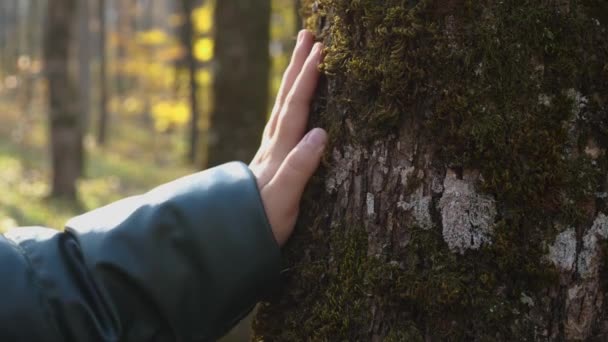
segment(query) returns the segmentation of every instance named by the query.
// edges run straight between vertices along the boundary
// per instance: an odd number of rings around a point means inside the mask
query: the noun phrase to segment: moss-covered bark
[[[307,194],[297,232],[286,250],[287,263],[283,291],[261,308],[256,325],[257,334],[265,340],[385,340],[389,341],[446,340],[575,340],[608,338],[607,294],[608,274],[603,265],[607,250],[608,100],[608,6],[600,0],[577,1],[355,0],[319,0],[304,2],[307,24],[328,47],[323,69],[327,75],[314,106],[313,124],[328,127],[333,141],[324,166]]]

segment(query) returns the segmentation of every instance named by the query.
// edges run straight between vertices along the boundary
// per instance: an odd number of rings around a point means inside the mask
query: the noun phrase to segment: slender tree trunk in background
[[[106,31],[107,22],[106,15],[106,0],[98,0],[98,14],[100,26],[99,50],[100,48],[99,63],[99,111],[97,141],[98,145],[102,146],[106,145],[109,116],[107,105],[108,99],[107,76],[107,70]]]
[[[117,3],[119,7],[117,12],[118,18],[118,29],[119,43],[117,49],[117,62],[119,66],[116,76],[116,89],[117,93],[120,97],[124,97],[129,87],[129,80],[125,73],[121,68],[128,60],[128,45],[130,41],[131,33],[131,28],[132,6],[131,0],[123,0]]]
[[[72,80],[69,74],[69,56],[72,30],[72,26],[75,22],[76,8],[76,0],[49,0],[47,11],[47,23],[45,37],[45,70],[48,81],[50,128],[50,138],[52,165],[52,197],[76,200],[76,181],[80,175],[82,155],[82,135],[78,101],[74,101],[78,96]]]
[[[22,116],[18,126],[15,131],[18,136],[24,150],[29,148],[28,141],[32,126],[32,121],[35,115],[32,109],[32,103],[35,98],[35,85],[36,81],[39,76],[37,71],[33,68],[34,63],[39,57],[39,51],[41,43],[40,34],[43,31],[39,25],[30,24],[26,26],[26,30],[24,46],[24,53],[29,59],[29,65],[22,72],[22,77],[20,105]],[[27,22],[32,23],[40,22],[41,5],[40,0],[29,0],[27,7]],[[27,158],[23,158],[22,162],[25,163]]]
[[[3,82],[5,75],[6,70],[5,64],[6,66],[6,54],[5,47],[6,49],[7,39],[6,35],[7,29],[6,18],[7,16],[4,2],[0,2],[0,82]]]
[[[34,72],[32,65],[37,58],[39,41],[38,37],[40,30],[40,26],[31,24],[26,27],[25,41],[24,46],[25,54],[29,60],[29,65],[25,72],[22,82],[23,82],[22,89],[23,87],[21,106],[23,114],[28,118],[25,120],[29,122],[24,125],[25,129],[29,129],[30,109],[34,91],[34,81],[37,76]],[[27,22],[34,23],[38,21],[38,17],[40,5],[39,0],[28,0],[27,15]]]
[[[6,6],[8,5],[3,2],[0,2],[0,29],[1,27],[0,36],[0,73],[0,82],[4,82],[5,77],[9,74],[8,68],[9,62],[8,46],[9,38],[9,21],[8,19],[9,15]]]
[[[215,44],[214,65],[215,69],[214,80],[214,107],[211,117],[209,140],[208,166],[213,166],[232,160],[251,161],[257,148],[268,112],[269,74],[270,61],[269,47],[270,0],[235,0],[233,1],[217,1],[215,11]]]
[[[14,9],[13,15],[15,23],[15,30],[13,38],[14,49],[13,50],[13,56],[15,63],[17,67],[19,58],[23,53],[22,45],[24,40],[23,37],[23,33],[25,32],[21,10],[21,8],[23,5],[22,1],[14,0],[14,6],[13,11]]]
[[[137,5],[136,5],[140,12],[136,17],[137,21],[135,25],[135,34],[149,30],[152,28],[152,5],[147,0],[137,0]],[[152,134],[156,135],[157,132],[153,126],[153,119],[151,113],[151,101],[150,97],[151,95],[149,91],[147,91],[148,85],[144,84],[139,86],[142,91],[140,94],[141,98],[144,103],[141,118],[142,123],[149,128]],[[150,51],[147,56],[152,56],[152,52]],[[146,47],[146,49],[151,49],[150,47]]]
[[[200,117],[198,101],[198,85],[196,80],[197,66],[197,61],[194,54],[194,45],[195,41],[194,32],[195,27],[192,18],[192,14],[195,4],[195,0],[181,0],[182,10],[182,15],[184,18],[181,35],[183,45],[186,50],[186,61],[188,66],[189,76],[189,84],[190,110],[191,114],[190,121],[190,133],[188,139],[188,159],[190,163],[194,164],[198,155],[199,139],[199,131]]]
[[[19,47],[20,39],[19,41],[20,28],[19,5],[19,0],[7,0],[12,3],[11,5],[10,19],[11,25],[11,33],[8,46],[9,56],[9,63],[11,74],[17,74],[17,63],[19,56]]]
[[[16,0],[14,1],[2,1],[0,5],[2,17],[0,19],[2,19],[2,38],[0,42],[2,60],[1,63],[1,68],[4,73],[3,76],[12,75],[15,71],[16,60],[14,54],[14,50],[16,46],[16,32],[17,28],[16,24],[15,11],[17,4]]]
[[[304,2],[309,28],[315,30],[328,47],[323,69],[328,73],[313,107],[312,124],[328,128],[332,140],[325,164],[305,196],[297,230],[285,251],[287,259],[284,291],[261,308],[256,326],[257,334],[268,341],[448,341],[552,341],[583,340],[604,341],[608,339],[608,215],[608,39],[608,6],[605,1],[390,1],[309,0]]]
[[[78,29],[76,36],[78,37],[79,85],[80,93],[80,109],[82,117],[83,127],[88,128],[90,120],[91,86],[91,73],[90,69],[91,59],[90,48],[91,34],[89,24],[90,23],[89,0],[80,0],[78,3],[78,25],[76,26]]]

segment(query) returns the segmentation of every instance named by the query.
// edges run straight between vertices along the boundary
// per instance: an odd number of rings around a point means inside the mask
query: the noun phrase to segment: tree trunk
[[[97,143],[101,146],[106,145],[108,127],[109,115],[107,107],[108,98],[107,75],[107,63],[106,38],[107,34],[106,5],[106,0],[98,0],[98,14],[100,26],[99,33],[99,50],[100,48],[99,65],[99,113],[97,137]]]
[[[0,46],[6,47],[8,40],[7,34],[8,30],[7,20],[8,16],[7,14],[6,5],[4,2],[0,2]],[[1,49],[4,51],[0,51],[0,81],[3,82],[6,75],[6,70],[8,62],[7,59],[7,52],[5,49]]]
[[[256,325],[257,335],[268,341],[332,340],[367,341],[520,341],[608,340],[608,268],[605,261],[608,250],[608,154],[608,7],[604,1],[466,1],[462,0],[388,1],[304,0],[307,23],[328,46],[323,68],[327,76],[313,105],[312,124],[328,128],[332,140],[325,164],[305,196],[296,233],[285,251],[288,264],[283,291],[261,308]]]
[[[70,45],[73,40],[71,35],[76,13],[76,0],[50,0],[47,9],[47,23],[45,39],[45,51],[46,75],[48,82],[51,152],[52,162],[52,185],[51,196],[64,198],[70,200],[76,200],[76,182],[80,174],[82,158],[82,146],[83,142],[81,120],[78,101],[74,101],[78,96],[69,72],[70,53]]]
[[[89,0],[80,0],[78,3],[78,25],[75,26],[78,30],[76,34],[78,41],[78,69],[80,96],[80,111],[81,111],[83,127],[88,129],[90,118],[90,101],[91,77],[90,69],[91,59],[90,47],[91,34],[89,25],[90,21]]]
[[[29,122],[31,119],[31,103],[33,99],[35,80],[37,76],[34,72],[32,65],[39,55],[38,54],[38,49],[40,45],[38,38],[41,31],[40,26],[31,24],[26,27],[25,43],[24,43],[26,56],[29,60],[29,64],[25,69],[23,74],[22,85],[23,90],[21,104],[22,112],[28,122],[28,123],[24,125],[25,130],[30,128]],[[29,0],[27,8],[27,21],[31,23],[37,22],[39,14],[40,8],[39,0]]]
[[[189,73],[189,88],[190,110],[191,114],[190,121],[190,130],[188,138],[188,161],[194,165],[198,154],[199,140],[199,131],[200,117],[198,101],[198,86],[196,78],[196,74],[198,69],[197,62],[194,54],[195,32],[194,23],[192,19],[192,14],[195,4],[195,0],[181,0],[182,10],[182,14],[184,21],[182,28],[181,37],[182,43],[186,51],[186,61]]]
[[[261,139],[261,134],[268,111],[269,83],[269,70],[270,64],[269,47],[270,0],[235,0],[231,1],[217,1],[215,7],[215,20],[214,87],[214,107],[211,117],[209,140],[208,166],[214,166],[228,161],[237,160],[249,162],[253,157]]]
[[[17,10],[18,4],[17,0],[12,1],[2,1],[0,8],[0,14],[2,33],[0,41],[2,48],[0,52],[1,54],[1,67],[3,74],[3,80],[4,82],[4,77],[12,75],[16,72],[17,58],[17,49],[18,43],[17,39],[18,33],[18,27]]]
[[[131,24],[133,13],[132,7],[133,7],[132,1],[128,0],[124,0],[116,3],[117,9],[117,28],[118,44],[116,48],[116,60],[119,66],[126,65],[129,59],[128,50],[132,35]],[[122,101],[126,94],[130,87],[130,80],[125,70],[121,67],[119,67],[115,75],[116,93]]]

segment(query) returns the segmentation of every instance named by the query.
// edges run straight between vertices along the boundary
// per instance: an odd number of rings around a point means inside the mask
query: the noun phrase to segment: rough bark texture
[[[70,43],[74,41],[72,37],[73,30],[71,29],[75,22],[76,2],[72,0],[50,0],[47,6],[47,22],[45,38],[45,70],[48,83],[51,155],[52,161],[52,188],[51,196],[65,198],[71,200],[76,200],[76,181],[80,177],[83,160],[83,140],[81,116],[79,112],[79,101],[75,101],[77,98],[73,80],[69,72],[70,53]]]
[[[261,308],[255,330],[263,340],[482,341],[524,341],[607,340],[608,332],[608,269],[605,265],[608,231],[608,156],[608,7],[604,1],[492,1],[310,0],[304,2],[307,24],[328,47],[323,69],[326,74],[313,109],[312,124],[328,128],[332,141],[323,167],[307,193],[297,231],[285,252],[287,261],[284,289]]]
[[[208,166],[213,166],[234,160],[249,162],[253,157],[261,139],[261,135],[268,111],[269,83],[269,68],[270,0],[232,0],[230,1],[217,1],[215,7],[215,39],[213,101],[208,147]]]

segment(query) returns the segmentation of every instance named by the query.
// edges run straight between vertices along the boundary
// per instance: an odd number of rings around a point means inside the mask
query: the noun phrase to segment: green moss
[[[346,113],[357,113],[357,115],[348,115],[357,131],[356,138],[362,140],[370,139],[383,134],[386,128],[396,127],[405,107],[413,105],[422,89],[429,61],[421,57],[432,53],[433,47],[421,44],[438,33],[435,23],[425,22],[429,1],[421,1],[409,8],[403,7],[402,2],[352,1],[330,1],[315,1],[311,7],[316,8],[308,19],[309,27],[327,39],[327,52],[322,69],[341,87],[334,87],[329,106],[342,108]],[[328,118],[327,123],[336,122],[332,118]],[[323,24],[331,22],[328,27]]]
[[[410,321],[406,321],[401,323],[397,326],[391,329],[384,341],[389,342],[400,342],[404,341],[413,342],[424,342],[423,336],[414,323]]]
[[[292,293],[287,303],[269,305],[261,310],[256,329],[268,340],[299,340],[306,338],[317,341],[360,340],[367,338],[367,331],[361,328],[377,325],[391,328],[387,340],[417,341],[425,334],[418,329],[440,321],[455,322],[446,326],[435,326],[427,335],[440,339],[449,337],[458,340],[471,339],[471,324],[474,325],[475,336],[481,338],[512,337],[511,326],[504,323],[515,321],[520,313],[530,309],[519,300],[524,292],[539,291],[556,279],[556,273],[545,267],[538,269],[535,261],[539,251],[522,251],[528,254],[516,255],[500,250],[506,245],[513,247],[511,236],[502,236],[496,248],[482,250],[481,255],[471,252],[462,257],[447,250],[441,236],[432,231],[411,228],[416,232],[403,254],[393,257],[401,263],[367,256],[367,234],[363,229],[334,229],[329,237],[312,238],[309,245],[318,246],[313,253],[328,255],[324,248],[331,246],[331,258],[314,258],[315,262],[300,262],[292,272],[290,282],[299,286],[297,295]],[[507,283],[511,285],[501,293],[497,291],[497,285]],[[297,308],[285,309],[288,303],[297,303]],[[494,261],[482,264],[478,262],[480,258]],[[303,252],[290,250],[290,254]],[[514,259],[504,259],[507,254]],[[280,325],[275,321],[281,316]],[[523,329],[534,329],[525,325]]]
[[[607,43],[599,37],[600,33],[578,7],[567,14],[557,12],[553,6],[535,4],[526,6],[506,2],[491,9],[492,14],[470,29],[469,35],[476,38],[464,40],[455,52],[464,63],[456,66],[448,60],[442,70],[444,77],[443,96],[437,103],[434,114],[425,121],[441,146],[442,157],[448,163],[481,170],[485,180],[482,188],[510,206],[521,208],[529,215],[545,216],[549,214],[558,215],[566,225],[580,224],[579,215],[572,215],[568,203],[589,195],[597,190],[589,187],[598,184],[599,167],[594,168],[590,159],[583,156],[573,158],[573,151],[582,151],[580,142],[588,140],[586,135],[573,136],[572,131],[598,135],[605,125],[596,121],[592,123],[586,115],[589,109],[603,112],[595,103],[592,108],[579,108],[582,104],[569,94],[576,88],[588,97],[587,89],[606,86],[599,71],[602,62],[591,51],[605,55]],[[550,104],[542,103],[542,97],[550,99]],[[568,194],[559,193],[563,188],[572,192]],[[595,44],[604,45],[600,49]]]

